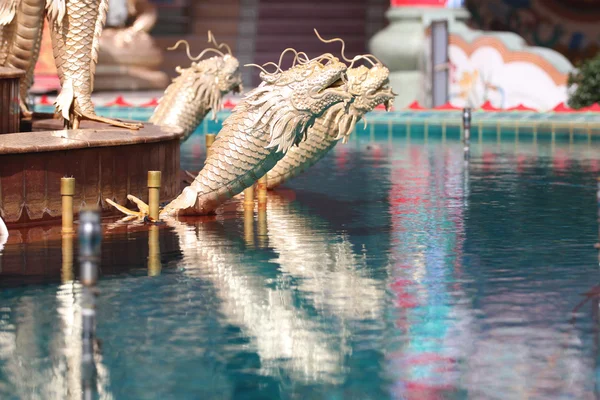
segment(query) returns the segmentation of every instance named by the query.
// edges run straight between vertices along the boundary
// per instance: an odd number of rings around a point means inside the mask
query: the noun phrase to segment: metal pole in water
[[[75,193],[75,179],[72,177],[62,177],[61,180],[60,189],[62,200],[62,233],[74,233],[73,224],[73,197]]]
[[[267,196],[267,176],[265,173],[257,182],[257,193],[258,207],[260,208],[266,206]]]
[[[98,271],[101,255],[101,247],[102,235],[99,210],[96,208],[83,210],[80,214],[78,235],[79,243],[80,281],[83,286],[81,302],[82,328],[82,354],[81,358],[83,399],[92,399],[95,373],[94,352],[94,346],[96,323],[96,285],[98,277]]]
[[[249,208],[252,209],[254,208],[255,187],[255,184],[254,184],[244,190],[244,208],[247,209]]]
[[[148,171],[148,182],[149,198],[148,202],[149,212],[149,216],[152,220],[157,221],[159,220],[159,204],[161,181],[161,171]]]
[[[471,119],[471,108],[464,108],[462,116],[463,118],[463,130],[464,136],[463,134],[464,146],[464,160],[468,160],[470,156],[470,141]]]

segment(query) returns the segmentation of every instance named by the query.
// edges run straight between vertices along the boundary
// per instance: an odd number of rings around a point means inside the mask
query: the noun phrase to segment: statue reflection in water
[[[264,373],[276,376],[283,367],[296,381],[340,383],[344,375],[344,359],[352,352],[348,341],[351,335],[350,322],[362,319],[378,318],[383,313],[384,284],[368,277],[363,260],[352,251],[352,246],[343,235],[334,235],[324,227],[324,222],[313,216],[300,214],[289,202],[275,194],[270,194],[267,209],[259,207],[255,225],[253,212],[244,212],[246,230],[237,238],[229,237],[222,223],[203,220],[191,222],[181,222],[170,218],[166,220],[178,236],[183,258],[182,263],[188,276],[210,281],[215,288],[226,323],[239,326],[255,346]],[[265,265],[254,258],[258,253],[252,250],[255,246],[264,247],[266,237],[278,257],[276,264]],[[299,296],[309,301],[309,306],[300,306]],[[250,234],[256,226],[257,240]],[[321,315],[315,319],[314,310]]]

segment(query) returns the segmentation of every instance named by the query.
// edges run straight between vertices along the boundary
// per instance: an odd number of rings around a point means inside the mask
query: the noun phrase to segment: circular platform
[[[0,135],[0,215],[9,226],[36,223],[61,218],[60,178],[67,176],[74,177],[76,181],[75,204],[75,214],[85,205],[98,205],[107,213],[115,212],[104,200],[108,198],[120,204],[130,206],[126,197],[129,193],[147,202],[147,171],[152,170],[162,171],[161,201],[168,201],[176,197],[180,190],[179,166],[180,156],[180,138],[183,132],[179,128],[160,127],[147,123],[139,130],[127,130],[85,121],[78,130],[61,130],[62,122],[57,120],[42,120],[33,123],[32,132],[28,132]]]

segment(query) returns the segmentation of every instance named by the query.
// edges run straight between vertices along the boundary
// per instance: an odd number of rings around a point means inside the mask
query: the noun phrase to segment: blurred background
[[[284,48],[292,47],[314,56],[326,52],[339,53],[339,45],[322,44],[312,32],[315,27],[325,38],[338,37],[344,38],[348,56],[371,52],[381,59],[391,70],[390,80],[396,92],[402,92],[395,105],[404,107],[416,100],[426,106],[437,106],[431,98],[431,70],[447,68],[448,100],[458,107],[465,105],[479,107],[489,101],[494,107],[503,108],[521,105],[546,111],[567,100],[568,76],[579,63],[596,55],[600,40],[600,0],[251,0],[110,0],[110,9],[102,45],[95,91],[132,91],[149,90],[162,91],[176,74],[175,66],[188,66],[190,62],[183,48],[173,51],[165,50],[181,39],[188,40],[193,55],[207,48],[207,32],[211,30],[218,41],[229,45],[241,64],[277,61]],[[44,43],[36,75],[36,92],[42,92],[57,89],[49,37]],[[448,48],[442,56],[447,65],[432,66],[429,36],[433,21],[447,21]],[[259,84],[258,69],[242,67],[246,89]],[[515,60],[535,66],[527,70],[516,69]],[[288,67],[292,57],[288,56],[282,65]],[[524,86],[529,92],[528,96],[521,93]],[[535,99],[534,92],[544,94]]]

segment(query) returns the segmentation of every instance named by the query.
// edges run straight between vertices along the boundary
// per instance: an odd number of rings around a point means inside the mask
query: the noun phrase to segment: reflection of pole
[[[66,233],[62,235],[62,268],[61,279],[62,283],[72,282],[74,278],[73,269],[73,234]]]
[[[244,207],[244,234],[246,245],[250,248],[254,246],[254,212],[253,207]]]
[[[259,204],[257,215],[257,226],[258,248],[266,248],[268,244],[267,218],[267,213],[266,204],[265,202],[263,207]]]
[[[256,188],[257,194],[257,219],[258,221],[257,226],[258,248],[266,248],[268,243],[267,222],[267,177],[265,173],[257,182]]]
[[[471,119],[471,108],[464,108],[462,116],[463,116],[463,133],[464,149],[464,158],[467,162],[470,156],[470,141]]]
[[[148,276],[155,276],[160,275],[161,271],[160,249],[159,238],[159,227],[155,225],[150,226],[149,235],[149,241],[148,272]]]
[[[99,211],[95,208],[81,211],[79,219],[79,245],[80,267],[80,280],[83,286],[81,310],[82,318],[82,355],[81,360],[83,399],[92,399],[95,374],[95,366],[93,354],[93,347],[95,336],[96,314],[95,310],[96,302],[96,286],[98,275],[98,269],[101,253],[100,254],[102,236]]]

